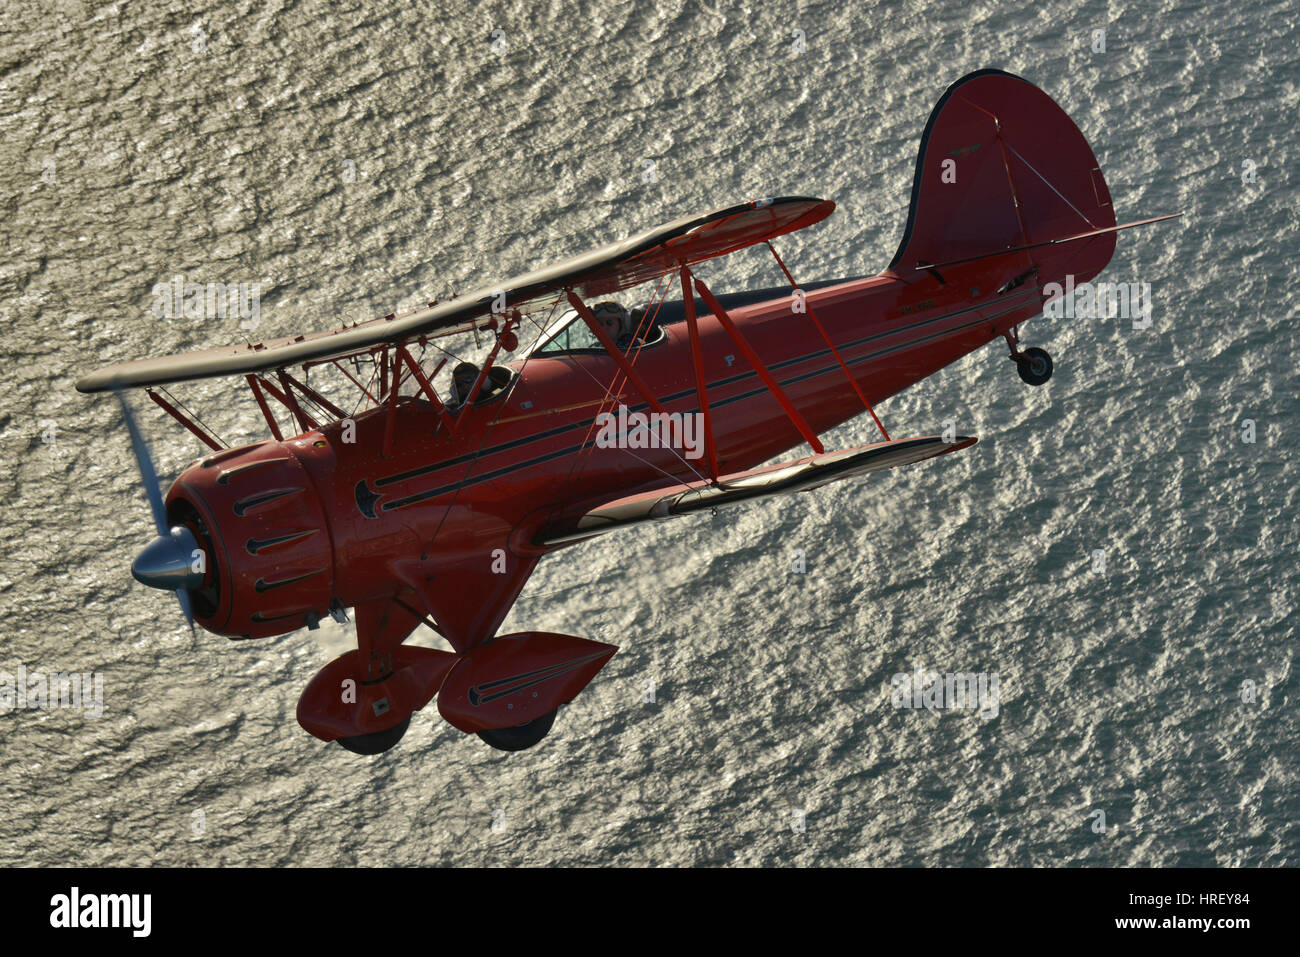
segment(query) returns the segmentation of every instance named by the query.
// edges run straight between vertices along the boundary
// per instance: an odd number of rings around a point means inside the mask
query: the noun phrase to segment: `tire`
[[[545,737],[553,725],[558,708],[525,724],[509,728],[484,730],[477,732],[478,736],[490,746],[495,749],[508,752],[520,751],[534,746]]]
[[[1051,378],[1053,371],[1053,362],[1050,356],[1045,350],[1035,347],[1030,347],[1022,352],[1016,359],[1017,370],[1021,380],[1032,386],[1040,386],[1044,384]]]
[[[409,716],[392,727],[381,731],[349,737],[341,737],[335,740],[344,749],[356,754],[365,755],[377,755],[390,749],[402,739],[409,727],[411,718]]]

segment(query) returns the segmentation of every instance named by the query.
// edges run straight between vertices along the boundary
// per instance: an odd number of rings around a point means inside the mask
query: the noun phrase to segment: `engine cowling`
[[[189,589],[196,620],[207,630],[234,638],[256,638],[286,633],[313,623],[328,613],[334,585],[334,558],[330,531],[319,492],[299,457],[304,451],[329,455],[327,444],[320,435],[311,433],[288,442],[268,441],[238,449],[226,450],[198,461],[179,476],[166,497],[168,520],[191,530],[208,558],[203,584]]]

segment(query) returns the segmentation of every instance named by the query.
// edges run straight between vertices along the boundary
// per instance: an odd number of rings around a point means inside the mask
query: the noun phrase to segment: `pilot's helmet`
[[[605,301],[596,304],[592,310],[593,315],[602,328],[615,340],[627,331],[628,312],[622,305],[613,301]]]
[[[465,361],[460,363],[454,368],[452,376],[454,398],[456,402],[463,402],[468,396],[479,375],[480,370],[474,363]]]

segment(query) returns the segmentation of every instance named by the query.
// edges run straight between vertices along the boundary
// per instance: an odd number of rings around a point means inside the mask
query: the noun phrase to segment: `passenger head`
[[[618,303],[611,301],[606,301],[597,304],[592,311],[597,322],[610,338],[616,341],[626,331],[627,311]]]

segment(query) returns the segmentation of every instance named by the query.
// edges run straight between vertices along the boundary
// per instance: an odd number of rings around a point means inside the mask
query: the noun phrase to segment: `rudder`
[[[1090,145],[1073,121],[1047,94],[1022,78],[991,68],[969,74],[951,85],[930,114],[919,148],[905,233],[888,270],[905,281],[917,277],[916,266],[946,262],[1117,225],[1110,194]],[[1114,252],[1115,236],[1109,234],[1091,239],[1071,253],[1071,270],[1081,282],[1101,272]]]

